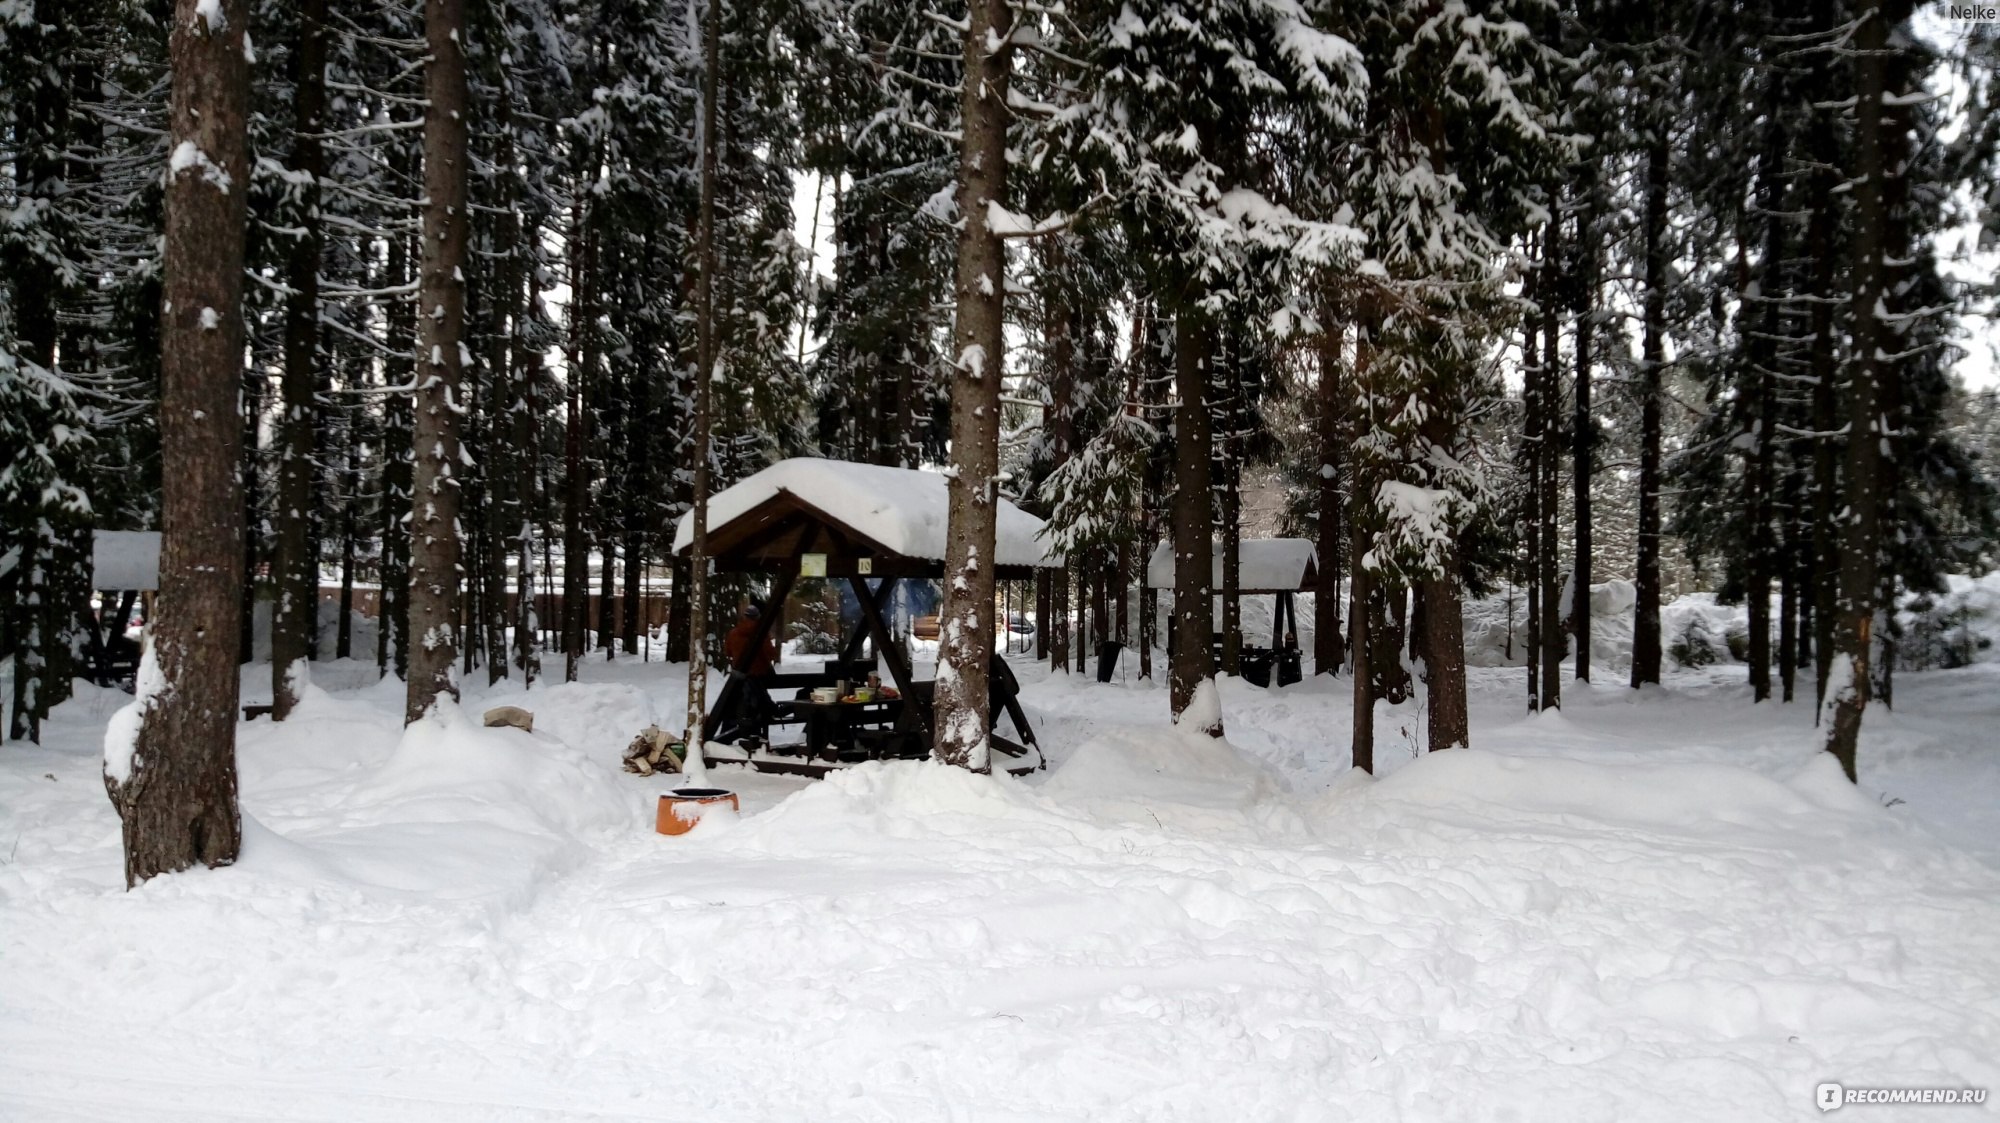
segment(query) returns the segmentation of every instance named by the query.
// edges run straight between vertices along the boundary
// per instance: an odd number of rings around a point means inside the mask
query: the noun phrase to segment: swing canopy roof
[[[713,495],[708,504],[708,553],[718,573],[797,573],[802,555],[824,555],[826,576],[939,577],[943,574],[948,509],[947,476],[937,472],[812,458],[794,458],[778,462]],[[995,576],[1014,579],[1062,563],[1042,542],[1044,522],[1001,497],[998,501],[995,559]],[[679,519],[673,552],[685,555],[692,547],[692,512]]]
[[[93,588],[110,591],[154,591],[158,590],[161,546],[161,533],[157,531],[98,531],[93,532]]]
[[[1315,548],[1310,540],[1295,537],[1239,541],[1239,593],[1260,594],[1308,591],[1317,588],[1318,577]],[[1162,542],[1149,557],[1146,573],[1146,585],[1158,589],[1172,589],[1174,585],[1174,560],[1171,542]],[[1215,541],[1212,545],[1212,590],[1219,595],[1223,589],[1223,544]]]

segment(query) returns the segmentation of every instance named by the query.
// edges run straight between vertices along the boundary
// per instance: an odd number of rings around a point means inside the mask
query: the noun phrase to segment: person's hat
[[[744,618],[753,620],[761,617],[761,611],[758,605],[751,603],[745,607],[742,614]]]

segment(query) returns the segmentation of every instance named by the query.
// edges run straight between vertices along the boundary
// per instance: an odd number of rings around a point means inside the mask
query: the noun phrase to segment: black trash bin
[[[1296,648],[1288,648],[1278,652],[1277,671],[1277,684],[1282,687],[1302,681],[1302,665],[1301,652]]]
[[[1269,688],[1273,663],[1273,653],[1269,649],[1244,647],[1239,654],[1239,668],[1242,678],[1248,682],[1261,688]]]
[[[1097,646],[1097,654],[1096,678],[1099,683],[1109,683],[1117,666],[1122,645],[1115,641],[1104,641]]]

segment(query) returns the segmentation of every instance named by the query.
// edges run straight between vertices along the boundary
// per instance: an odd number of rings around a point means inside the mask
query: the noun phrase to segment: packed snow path
[[[650,833],[651,797],[668,784],[615,771],[630,732],[680,705],[672,673],[628,663],[589,668],[595,682],[482,697],[536,710],[534,735],[449,719],[400,733],[400,688],[313,691],[295,722],[242,726],[246,849],[240,865],[121,890],[116,825],[97,779],[97,739],[119,696],[91,692],[59,711],[48,747],[0,751],[7,861],[0,868],[0,1116],[10,1119],[1345,1120],[1806,1119],[1816,1084],[2000,1086],[2000,854],[1995,847],[2000,667],[1905,677],[1858,792],[1813,751],[1808,708],[1751,707],[1731,675],[1690,676],[1668,692],[1572,689],[1565,714],[1519,718],[1517,672],[1476,672],[1475,751],[1422,757],[1388,748],[1420,714],[1384,710],[1384,780],[1347,775],[1344,683],[1224,691],[1233,747],[1165,733],[1159,691],[1031,676],[1027,699],[1058,766],[1025,782],[913,764],[859,769],[821,784],[720,773],[746,795],[745,815],[673,841]],[[1922,1108],[1923,1119],[1988,1118],[1988,1109]],[[1857,1119],[1916,1110],[1856,1106]]]

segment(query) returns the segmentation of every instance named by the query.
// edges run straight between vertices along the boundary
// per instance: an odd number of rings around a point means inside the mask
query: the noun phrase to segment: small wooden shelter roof
[[[1239,593],[1252,594],[1309,591],[1317,587],[1316,551],[1311,540],[1295,538],[1242,540],[1239,544]],[[1159,589],[1172,589],[1174,585],[1174,560],[1171,542],[1161,542],[1149,559],[1146,572],[1146,585]],[[1216,541],[1212,546],[1212,590],[1219,595],[1223,588],[1223,545]]]
[[[797,573],[802,554],[825,555],[827,577],[942,577],[948,508],[947,479],[942,473],[813,458],[792,458],[773,465],[712,496],[708,509],[708,553],[718,572]],[[999,498],[994,568],[998,577],[1024,577],[1035,569],[1060,565],[1041,540],[1044,521]],[[691,514],[679,520],[673,552],[686,553],[692,546]]]
[[[99,590],[134,591],[154,591],[158,590],[161,546],[161,531],[108,531],[98,530],[93,533],[93,564],[92,587]]]

